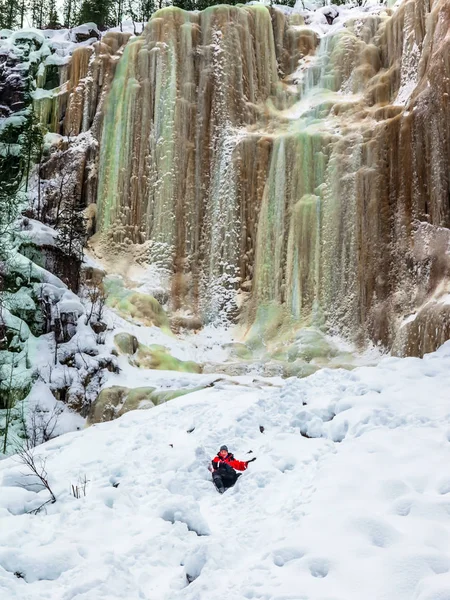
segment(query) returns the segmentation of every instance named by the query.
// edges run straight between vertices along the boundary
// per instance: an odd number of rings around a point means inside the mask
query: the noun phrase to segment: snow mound
[[[32,479],[24,484],[17,456],[0,462],[0,591],[9,600],[45,600],[77,598],[85,600],[182,600],[362,600],[442,600],[450,597],[450,477],[446,471],[450,456],[450,341],[438,351],[421,359],[384,358],[377,367],[361,367],[351,372],[325,369],[303,380],[291,379],[276,386],[252,387],[251,377],[238,385],[232,380],[146,411],[131,412],[117,420],[54,439],[35,450],[44,460],[57,501],[36,514],[26,514],[48,498]],[[257,456],[235,486],[220,496],[211,483],[208,463],[223,442],[242,460]],[[70,492],[72,485],[80,491],[77,498]]]

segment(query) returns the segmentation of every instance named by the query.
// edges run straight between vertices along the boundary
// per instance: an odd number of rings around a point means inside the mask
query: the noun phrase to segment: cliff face
[[[30,167],[38,161],[39,190],[35,181],[30,181],[28,188],[38,207],[36,216],[52,224],[55,218],[55,207],[61,194],[84,204],[96,203],[97,189],[97,152],[100,139],[103,103],[112,81],[116,65],[130,36],[129,33],[109,32],[99,41],[100,35],[93,24],[69,30],[53,31],[22,30],[14,32],[2,31],[0,37],[0,134],[4,148],[1,155],[11,154],[11,144],[23,144],[21,136],[27,123],[29,130],[31,122],[44,134],[49,133],[40,149],[34,151]],[[0,182],[4,183],[8,177],[8,171],[0,172]],[[30,115],[31,105],[34,112],[34,121]],[[3,134],[7,129],[9,133],[5,140]],[[20,155],[28,153],[26,148]]]
[[[42,80],[37,82],[42,86],[35,95],[35,109],[42,125],[52,132],[60,135],[56,139],[52,138],[52,152],[48,155],[44,155],[40,169],[41,178],[51,183],[45,186],[43,204],[48,215],[53,217],[61,195],[87,206],[92,206],[96,203],[98,171],[98,154],[103,116],[103,104],[111,85],[117,63],[131,34],[116,32],[107,32],[99,42],[94,36],[81,43],[61,43],[63,56],[53,58],[50,63],[44,65]],[[86,36],[96,34],[95,29]],[[48,81],[52,74],[55,81]]]
[[[288,332],[309,324],[344,334],[363,346],[367,340],[378,342],[397,353],[419,355],[434,349],[450,336],[449,267],[450,173],[450,6],[446,0],[405,0],[397,10],[382,9],[354,12],[334,7],[318,26],[306,13],[288,16],[261,6],[237,7],[217,6],[195,14],[168,7],[155,14],[141,35],[128,42],[129,34],[113,33],[80,44],[65,65],[57,67],[58,87],[36,95],[35,106],[42,123],[61,136],[41,168],[50,215],[61,197],[61,180],[70,169],[69,193],[90,206],[91,247],[113,269],[136,263],[150,268],[170,296],[170,309],[187,323],[209,322],[221,318],[238,321],[249,335],[268,336],[281,326]]]
[[[142,36],[129,44],[120,62],[107,103],[102,135],[98,197],[100,246],[119,254],[130,252],[136,258],[156,264],[171,287],[172,309],[187,308],[207,321],[221,314],[234,315],[239,298],[241,322],[266,329],[279,324],[325,324],[361,342],[369,338],[401,353],[422,354],[450,337],[449,308],[443,301],[448,289],[449,166],[450,8],[447,1],[406,0],[396,12],[381,11],[347,19],[344,26],[334,23],[322,38],[298,16],[288,17],[261,7],[215,7],[194,15],[175,9],[164,9],[153,17]]]

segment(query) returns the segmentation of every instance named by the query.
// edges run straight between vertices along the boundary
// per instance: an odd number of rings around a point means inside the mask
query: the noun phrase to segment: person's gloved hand
[[[252,462],[256,460],[256,457],[253,457],[253,458],[248,461],[247,460],[247,465]]]

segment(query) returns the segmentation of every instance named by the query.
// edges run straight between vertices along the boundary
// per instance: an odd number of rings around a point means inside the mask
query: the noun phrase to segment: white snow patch
[[[46,384],[42,381],[38,381],[34,385],[29,395],[25,401],[27,405],[26,413],[28,421],[28,427],[37,427],[38,443],[42,443],[43,428],[53,438],[72,431],[83,429],[85,425],[85,419],[75,412],[70,410],[65,403],[56,400]]]
[[[20,235],[33,241],[36,245],[41,246],[47,245],[50,246],[54,246],[57,235],[56,230],[35,219],[27,218],[26,221],[26,227],[24,224]]]
[[[414,321],[417,317],[417,314],[419,313],[414,313],[404,318],[400,326],[401,328],[410,323]]]

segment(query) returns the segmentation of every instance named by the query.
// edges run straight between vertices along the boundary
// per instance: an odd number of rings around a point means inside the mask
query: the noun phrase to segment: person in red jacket
[[[212,460],[212,478],[215,486],[221,495],[227,489],[233,487],[241,473],[236,473],[236,470],[241,471],[245,471],[247,468],[249,463],[257,459],[253,458],[249,461],[240,461],[235,459],[233,454],[229,453],[227,446],[223,445],[216,456]]]

